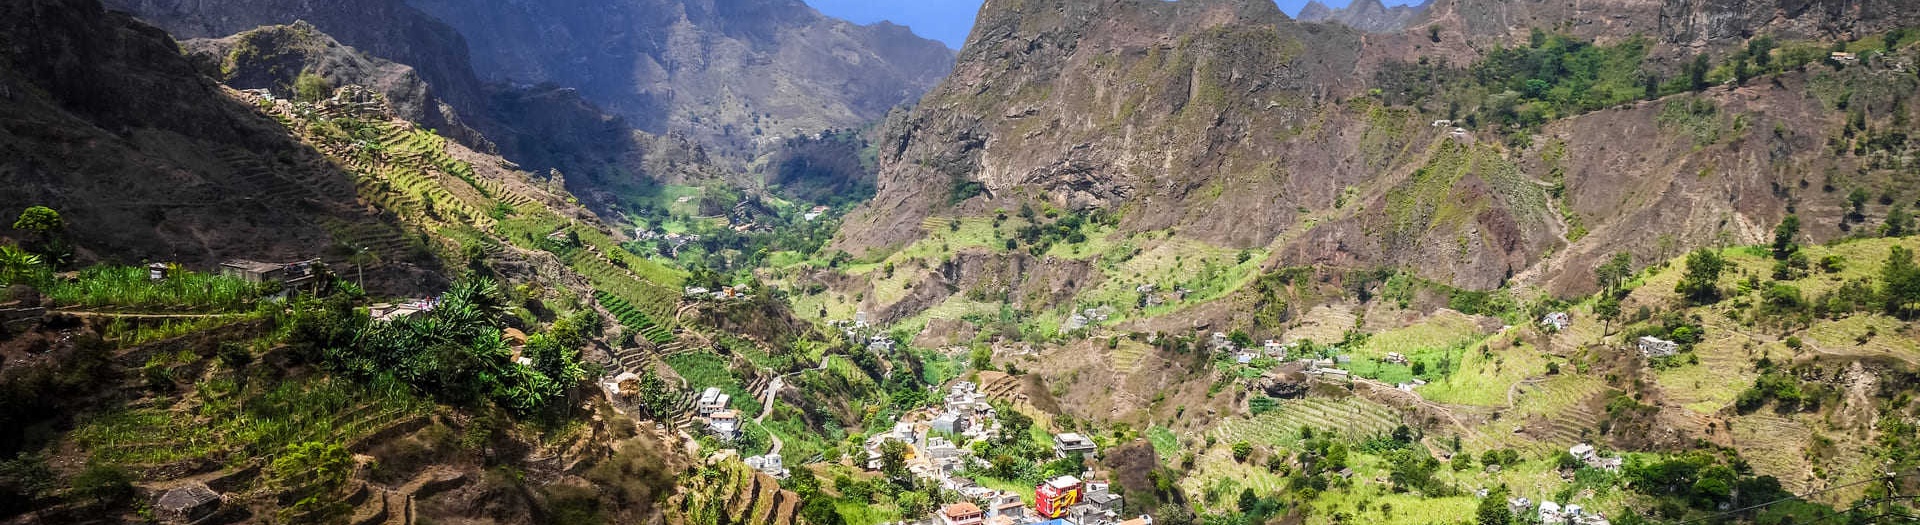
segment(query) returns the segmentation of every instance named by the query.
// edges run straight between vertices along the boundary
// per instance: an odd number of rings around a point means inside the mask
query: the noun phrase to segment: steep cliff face
[[[338,261],[332,227],[350,224],[369,232],[403,236],[394,224],[370,213],[357,200],[352,179],[317,152],[292,139],[278,124],[227,95],[217,83],[199,74],[167,35],[121,14],[106,12],[93,0],[33,0],[0,4],[0,39],[11,43],[0,54],[0,190],[0,214],[17,214],[28,205],[47,205],[63,213],[80,260],[175,261],[205,267],[231,256],[276,261],[322,255]],[[372,274],[381,289],[404,291],[424,285],[430,280],[396,274],[388,281],[381,273]],[[429,257],[390,252],[389,261],[433,266]]]
[[[1727,87],[1563,119],[1523,142],[1494,129],[1458,130],[1412,108],[1392,106],[1370,95],[1364,82],[1385,62],[1459,54],[1472,61],[1471,45],[1426,45],[1428,34],[1368,35],[1341,26],[1290,22],[1263,2],[1121,0],[1095,4],[1038,1],[989,3],[953,75],[910,113],[890,121],[880,143],[879,196],[849,217],[835,246],[857,254],[885,254],[921,239],[928,224],[947,224],[947,217],[994,216],[1025,205],[1063,210],[1104,210],[1121,216],[1113,243],[1133,247],[1167,237],[1268,254],[1266,268],[1296,265],[1360,269],[1399,268],[1451,285],[1486,290],[1517,282],[1572,293],[1591,286],[1590,268],[1602,257],[1625,250],[1646,261],[1663,260],[1691,247],[1728,242],[1756,242],[1790,210],[1826,225],[1811,231],[1818,240],[1842,235],[1837,198],[1853,186],[1901,199],[1898,178],[1867,154],[1833,155],[1855,141],[1833,96],[1854,83],[1877,96],[1872,116],[1902,111],[1911,90],[1883,89],[1899,71],[1823,66],[1735,89]],[[1810,192],[1798,172],[1837,173],[1836,191]],[[1879,67],[1890,68],[1906,58],[1890,57]],[[1861,26],[1885,27],[1886,20],[1862,21]]]
[[[534,84],[549,82],[580,89],[584,97],[633,122],[640,129],[655,133],[682,132],[739,150],[804,131],[860,126],[878,119],[894,106],[915,99],[950,69],[953,54],[941,44],[915,36],[905,28],[889,24],[861,26],[824,16],[796,0],[618,0],[609,3],[421,0],[413,4],[460,29],[471,43],[479,75],[491,81]]]
[[[398,115],[407,120],[424,124],[483,150],[493,150],[492,144],[477,131],[468,126],[459,110],[441,99],[415,68],[365,54],[339,42],[307,22],[301,21],[291,25],[262,27],[224,38],[187,40],[180,44],[215,78],[238,89],[267,89],[284,98],[293,98],[295,81],[302,72],[310,72],[324,78],[330,86],[361,85],[382,93]]]
[[[319,2],[300,0],[104,0],[107,8],[128,12],[182,40],[225,37],[264,26],[285,25],[305,21],[344,44],[358,49],[372,56],[413,67],[433,89],[436,97],[460,109],[484,107],[485,95],[468,62],[467,46],[459,32],[399,0],[346,0]],[[421,123],[438,127],[448,123],[428,120]],[[486,125],[475,125],[485,131]]]
[[[1125,227],[1137,229],[1182,228],[1204,237],[1244,245],[1263,245],[1296,221],[1299,207],[1316,207],[1332,200],[1340,177],[1358,175],[1358,170],[1339,171],[1329,164],[1284,166],[1271,162],[1285,150],[1320,159],[1292,137],[1331,131],[1313,124],[1320,100],[1356,89],[1351,77],[1360,34],[1344,27],[1294,24],[1268,2],[1199,1],[1169,2],[1122,1],[1101,3],[989,2],[954,74],[911,114],[892,122],[879,146],[882,163],[878,199],[849,220],[841,245],[857,252],[911,240],[921,216],[962,197],[953,191],[977,181],[986,196],[958,204],[977,213],[998,203],[1029,199],[1071,208],[1126,207]]]
[[[1426,8],[1426,4],[1387,7],[1379,0],[1358,0],[1343,8],[1335,9],[1315,0],[1311,0],[1301,10],[1296,18],[1304,22],[1327,22],[1338,23],[1364,31],[1379,33],[1396,32],[1404,29],[1412,22],[1420,18]]]

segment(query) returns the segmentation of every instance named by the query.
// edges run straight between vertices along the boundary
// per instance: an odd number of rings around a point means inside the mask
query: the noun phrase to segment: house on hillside
[[[1084,455],[1096,453],[1097,445],[1090,439],[1078,433],[1062,433],[1054,436],[1054,447],[1057,457],[1064,458],[1074,455]]]
[[[969,421],[966,418],[954,413],[949,412],[941,415],[931,420],[929,424],[932,432],[938,432],[955,434],[959,434],[967,431]]]
[[[949,505],[941,509],[939,516],[941,525],[983,525],[985,513],[980,507],[971,502],[965,501]]]
[[[708,416],[708,427],[709,433],[722,440],[733,440],[738,438],[740,434],[740,416],[738,412],[733,410],[722,410]]]
[[[1676,355],[1679,347],[1678,343],[1650,336],[1644,336],[1638,339],[1638,347],[1641,353],[1647,358],[1666,357]]]
[[[696,413],[701,416],[707,416],[726,409],[730,401],[730,395],[723,393],[718,387],[709,387],[703,391],[696,403]]]
[[[311,259],[286,263],[270,263],[239,259],[224,261],[220,266],[220,274],[253,283],[280,282],[290,289],[298,288],[317,282],[319,275],[318,271],[319,259]]]
[[[1263,346],[1264,352],[1267,356],[1284,361],[1287,357],[1288,351],[1288,347],[1276,340],[1268,339],[1263,342]]]
[[[1541,323],[1542,326],[1550,328],[1555,331],[1565,331],[1571,324],[1570,315],[1566,312],[1554,312],[1548,314],[1542,318]]]

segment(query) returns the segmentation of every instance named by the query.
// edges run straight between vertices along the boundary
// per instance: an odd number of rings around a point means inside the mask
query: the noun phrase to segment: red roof
[[[970,502],[963,501],[949,506],[944,509],[944,513],[950,518],[958,518],[982,513],[982,510],[976,505]]]

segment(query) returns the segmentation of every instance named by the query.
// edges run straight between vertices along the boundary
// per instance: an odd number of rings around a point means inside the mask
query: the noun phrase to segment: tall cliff
[[[529,84],[550,83],[579,89],[584,97],[633,122],[640,129],[654,133],[679,132],[740,150],[806,131],[863,126],[884,116],[889,109],[917,98],[952,68],[952,52],[937,42],[919,38],[903,27],[885,23],[863,26],[824,16],[797,0],[617,0],[608,2],[419,0],[412,3],[459,29],[471,44],[477,73],[489,81]]]
[[[1589,271],[1598,259],[1624,249],[1646,260],[1664,259],[1687,247],[1760,240],[1781,216],[1796,211],[1811,222],[1816,240],[1845,235],[1840,200],[1850,186],[1902,200],[1899,176],[1868,151],[1832,145],[1857,141],[1833,95],[1850,82],[1887,87],[1911,49],[1867,69],[1812,66],[1741,86],[1715,87],[1607,110],[1560,115],[1537,131],[1486,125],[1455,131],[1443,108],[1422,110],[1379,97],[1372,80],[1386,67],[1439,56],[1462,66],[1479,59],[1468,46],[1430,40],[1423,30],[1401,35],[1369,35],[1343,26],[1291,22],[1263,1],[1117,1],[1096,3],[989,1],[954,73],[911,112],[889,122],[880,148],[879,196],[847,219],[835,246],[857,254],[884,255],[924,238],[929,218],[992,216],[1023,206],[1110,212],[1119,215],[1114,245],[1177,237],[1220,248],[1268,253],[1267,268],[1296,265],[1357,269],[1397,268],[1461,287],[1486,290],[1516,282],[1569,292],[1592,286]],[[1875,88],[1869,128],[1909,121],[1912,90]],[[1829,173],[1825,191],[1807,190],[1809,173]],[[1468,72],[1440,65],[1432,82]],[[1886,19],[1861,19],[1859,27],[1888,27]]]

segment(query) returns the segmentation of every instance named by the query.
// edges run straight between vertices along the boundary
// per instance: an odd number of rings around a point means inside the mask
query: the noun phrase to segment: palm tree
[[[356,245],[352,247],[353,252],[348,261],[352,263],[356,266],[357,279],[357,284],[364,289],[364,274],[363,265],[381,262],[377,253],[372,251],[364,246]]]

